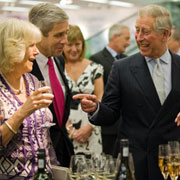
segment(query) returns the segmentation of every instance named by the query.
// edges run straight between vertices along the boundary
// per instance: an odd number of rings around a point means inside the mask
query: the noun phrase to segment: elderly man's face
[[[154,18],[150,16],[146,16],[144,17],[139,17],[136,22],[136,28],[135,37],[138,47],[140,51],[141,55],[146,56],[153,58],[155,58],[159,57],[165,52],[166,48],[166,43],[167,39],[163,32],[161,35],[156,32],[153,26],[154,22]]]

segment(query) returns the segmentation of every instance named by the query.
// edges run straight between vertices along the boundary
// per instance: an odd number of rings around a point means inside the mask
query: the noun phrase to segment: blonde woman
[[[37,153],[39,148],[45,149],[46,153],[46,168],[51,172],[51,162],[56,163],[55,156],[48,133],[48,127],[42,126],[47,121],[52,122],[52,113],[46,108],[52,103],[53,95],[47,92],[51,89],[48,87],[39,88],[39,81],[32,74],[28,73],[32,70],[33,62],[36,56],[39,52],[36,45],[41,39],[41,33],[37,27],[28,22],[16,19],[8,19],[0,22],[0,100],[3,105],[5,113],[4,118],[1,122],[0,127],[0,179],[32,179],[34,174],[37,170]]]

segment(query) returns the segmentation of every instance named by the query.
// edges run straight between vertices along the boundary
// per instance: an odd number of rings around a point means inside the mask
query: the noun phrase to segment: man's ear
[[[169,29],[164,29],[162,34],[163,38],[163,42],[167,42],[169,38],[171,35],[171,33]]]

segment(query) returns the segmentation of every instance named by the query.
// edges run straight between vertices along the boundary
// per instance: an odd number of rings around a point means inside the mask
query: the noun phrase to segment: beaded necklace
[[[14,94],[18,95],[24,92],[24,88],[23,77],[21,77],[20,82],[20,89],[15,89],[8,81],[3,74],[1,74],[4,79],[8,85],[14,92]]]

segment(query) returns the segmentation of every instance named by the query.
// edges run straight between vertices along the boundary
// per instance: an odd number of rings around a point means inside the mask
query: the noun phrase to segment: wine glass
[[[87,168],[86,164],[85,157],[84,155],[73,155],[71,156],[70,165],[70,176],[71,180],[79,180],[84,178],[85,179],[87,178],[83,176],[83,175],[87,173]]]
[[[48,92],[52,94],[52,90],[50,84],[47,80],[40,80],[39,83],[39,88],[48,86],[49,88],[50,86],[50,90]]]
[[[169,148],[168,144],[161,144],[160,146],[159,144],[158,160],[159,167],[163,176],[163,177],[165,180],[167,179],[169,174],[168,169],[168,152],[169,152],[168,148]]]
[[[171,180],[177,180],[179,175],[180,160],[180,156],[179,143],[178,141],[169,141],[168,144],[169,151],[168,162],[168,170]]]
[[[39,83],[39,88],[48,86],[49,88],[50,86],[50,90],[47,92],[50,93],[52,94],[52,92],[49,82],[46,80],[40,80]],[[46,121],[45,123],[41,125],[41,127],[46,128],[46,127],[50,127],[56,125],[56,123],[51,123],[53,122]]]
[[[114,180],[115,179],[116,171],[115,166],[116,168],[116,159],[115,159],[110,155],[106,155],[105,158],[106,156],[105,162],[104,175],[105,173],[104,178],[104,179],[109,180]]]
[[[129,163],[129,167],[131,172],[132,179],[135,179],[135,168],[134,163],[133,156],[131,152],[129,152],[129,156],[128,159]]]

